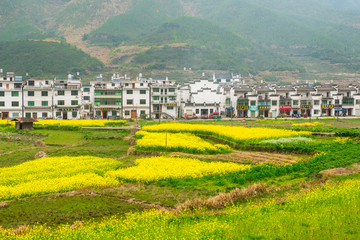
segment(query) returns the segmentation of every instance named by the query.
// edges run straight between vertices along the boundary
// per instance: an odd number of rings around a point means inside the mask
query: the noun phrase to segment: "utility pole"
[[[166,152],[167,154],[167,130],[166,132],[166,136],[165,140]]]
[[[233,113],[232,102],[230,98],[230,106],[231,120],[231,125],[233,125],[233,121],[232,123],[233,119]]]
[[[21,86],[22,90],[22,118],[24,118],[24,83],[22,83],[22,88]]]
[[[123,100],[124,96],[123,91],[123,87],[122,83],[120,83],[121,97],[121,108],[120,112],[121,116],[120,117],[122,121],[123,118],[123,104],[124,98]]]
[[[152,92],[151,85],[153,84],[149,83],[149,119],[152,119],[152,110],[151,112],[152,106],[152,94],[151,90]]]

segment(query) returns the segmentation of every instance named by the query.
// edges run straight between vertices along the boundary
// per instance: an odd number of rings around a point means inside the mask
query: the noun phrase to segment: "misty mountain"
[[[85,50],[92,55],[91,46],[102,46],[116,50],[118,46],[124,46],[145,45],[151,47],[151,54],[154,58],[165,45],[169,46],[180,38],[184,45],[175,49],[166,48],[166,54],[180,54],[183,47],[184,52],[182,58],[189,59],[189,49],[193,49],[197,54],[197,58],[218,56],[210,46],[232,46],[234,55],[242,56],[244,62],[251,63],[256,56],[266,59],[275,57],[281,66],[286,62],[295,67],[297,57],[315,59],[341,67],[355,72],[360,65],[360,44],[358,40],[360,36],[360,2],[353,0],[338,1],[334,0],[224,0],[104,0],[2,0],[0,4],[0,41],[24,39],[64,38],[79,46],[86,44],[91,48]],[[189,24],[194,24],[195,18],[206,20],[213,27],[204,27],[205,33],[201,28],[194,31],[193,26],[180,24],[181,31],[175,31],[175,23],[182,16],[189,16],[194,17]],[[135,56],[132,62],[141,62],[146,66],[154,64],[158,67],[164,66],[150,61],[146,63],[142,59],[146,59],[146,52],[131,53],[130,60]],[[229,45],[225,38],[215,36],[219,33],[220,28],[224,34],[232,33],[240,39],[238,43]],[[206,36],[211,36],[212,40],[203,41],[200,35],[187,34],[199,31]],[[270,65],[255,64],[258,70],[269,69],[275,69]],[[257,53],[236,50],[246,45],[250,49],[257,49]],[[77,34],[83,34],[83,40],[71,37]],[[114,62],[122,62],[115,57]],[[229,69],[235,66],[230,64]],[[188,37],[186,42],[184,36]],[[225,52],[230,51],[228,47]],[[173,67],[178,65],[173,63]]]
[[[223,29],[205,20],[192,17],[181,17],[167,22],[166,22],[151,33],[137,40],[134,40],[132,44],[144,46],[151,46],[150,50],[143,52],[134,58],[133,63],[148,65],[151,68],[182,69],[184,66],[199,70],[228,70],[242,72],[253,72],[270,69],[275,70],[301,70],[304,68],[287,58],[262,47],[254,44],[238,35]]]

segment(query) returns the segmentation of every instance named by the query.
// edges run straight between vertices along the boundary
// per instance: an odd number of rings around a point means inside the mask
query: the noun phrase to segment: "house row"
[[[326,84],[313,86],[313,84],[280,86],[264,84],[247,85],[238,74],[214,74],[209,78],[204,75],[199,78],[180,85],[173,80],[166,78],[144,78],[141,73],[134,79],[116,74],[112,76],[111,80],[105,81],[101,75],[88,84],[82,84],[81,80],[75,79],[70,74],[66,80],[49,80],[25,79],[10,72],[4,77],[0,77],[0,111],[2,119],[22,117],[31,117],[37,119],[55,118],[60,119],[80,119],[87,118],[110,119],[151,118],[186,118],[195,116],[206,118],[214,112],[218,112],[229,117],[250,118],[262,117],[266,118],[298,116],[360,116],[360,84]]]

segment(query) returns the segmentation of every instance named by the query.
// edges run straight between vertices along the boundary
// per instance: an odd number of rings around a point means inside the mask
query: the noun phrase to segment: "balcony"
[[[177,96],[177,93],[175,92],[152,92],[152,96]]]
[[[94,105],[94,108],[97,109],[112,109],[116,110],[117,109],[121,109],[121,105]],[[131,106],[133,105],[128,105]]]
[[[162,101],[160,100],[154,100],[153,99],[152,104],[177,104],[177,101],[175,100]]]

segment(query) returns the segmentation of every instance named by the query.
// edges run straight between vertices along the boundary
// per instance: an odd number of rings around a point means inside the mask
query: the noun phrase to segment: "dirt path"
[[[255,164],[262,163],[285,164],[291,164],[300,160],[298,157],[289,155],[272,153],[260,152],[250,152],[238,151],[234,151],[231,153],[226,154],[206,155],[202,155],[185,153],[175,152],[170,154],[170,156],[185,156],[194,158],[203,159],[219,160],[235,162],[244,163],[250,163]]]

